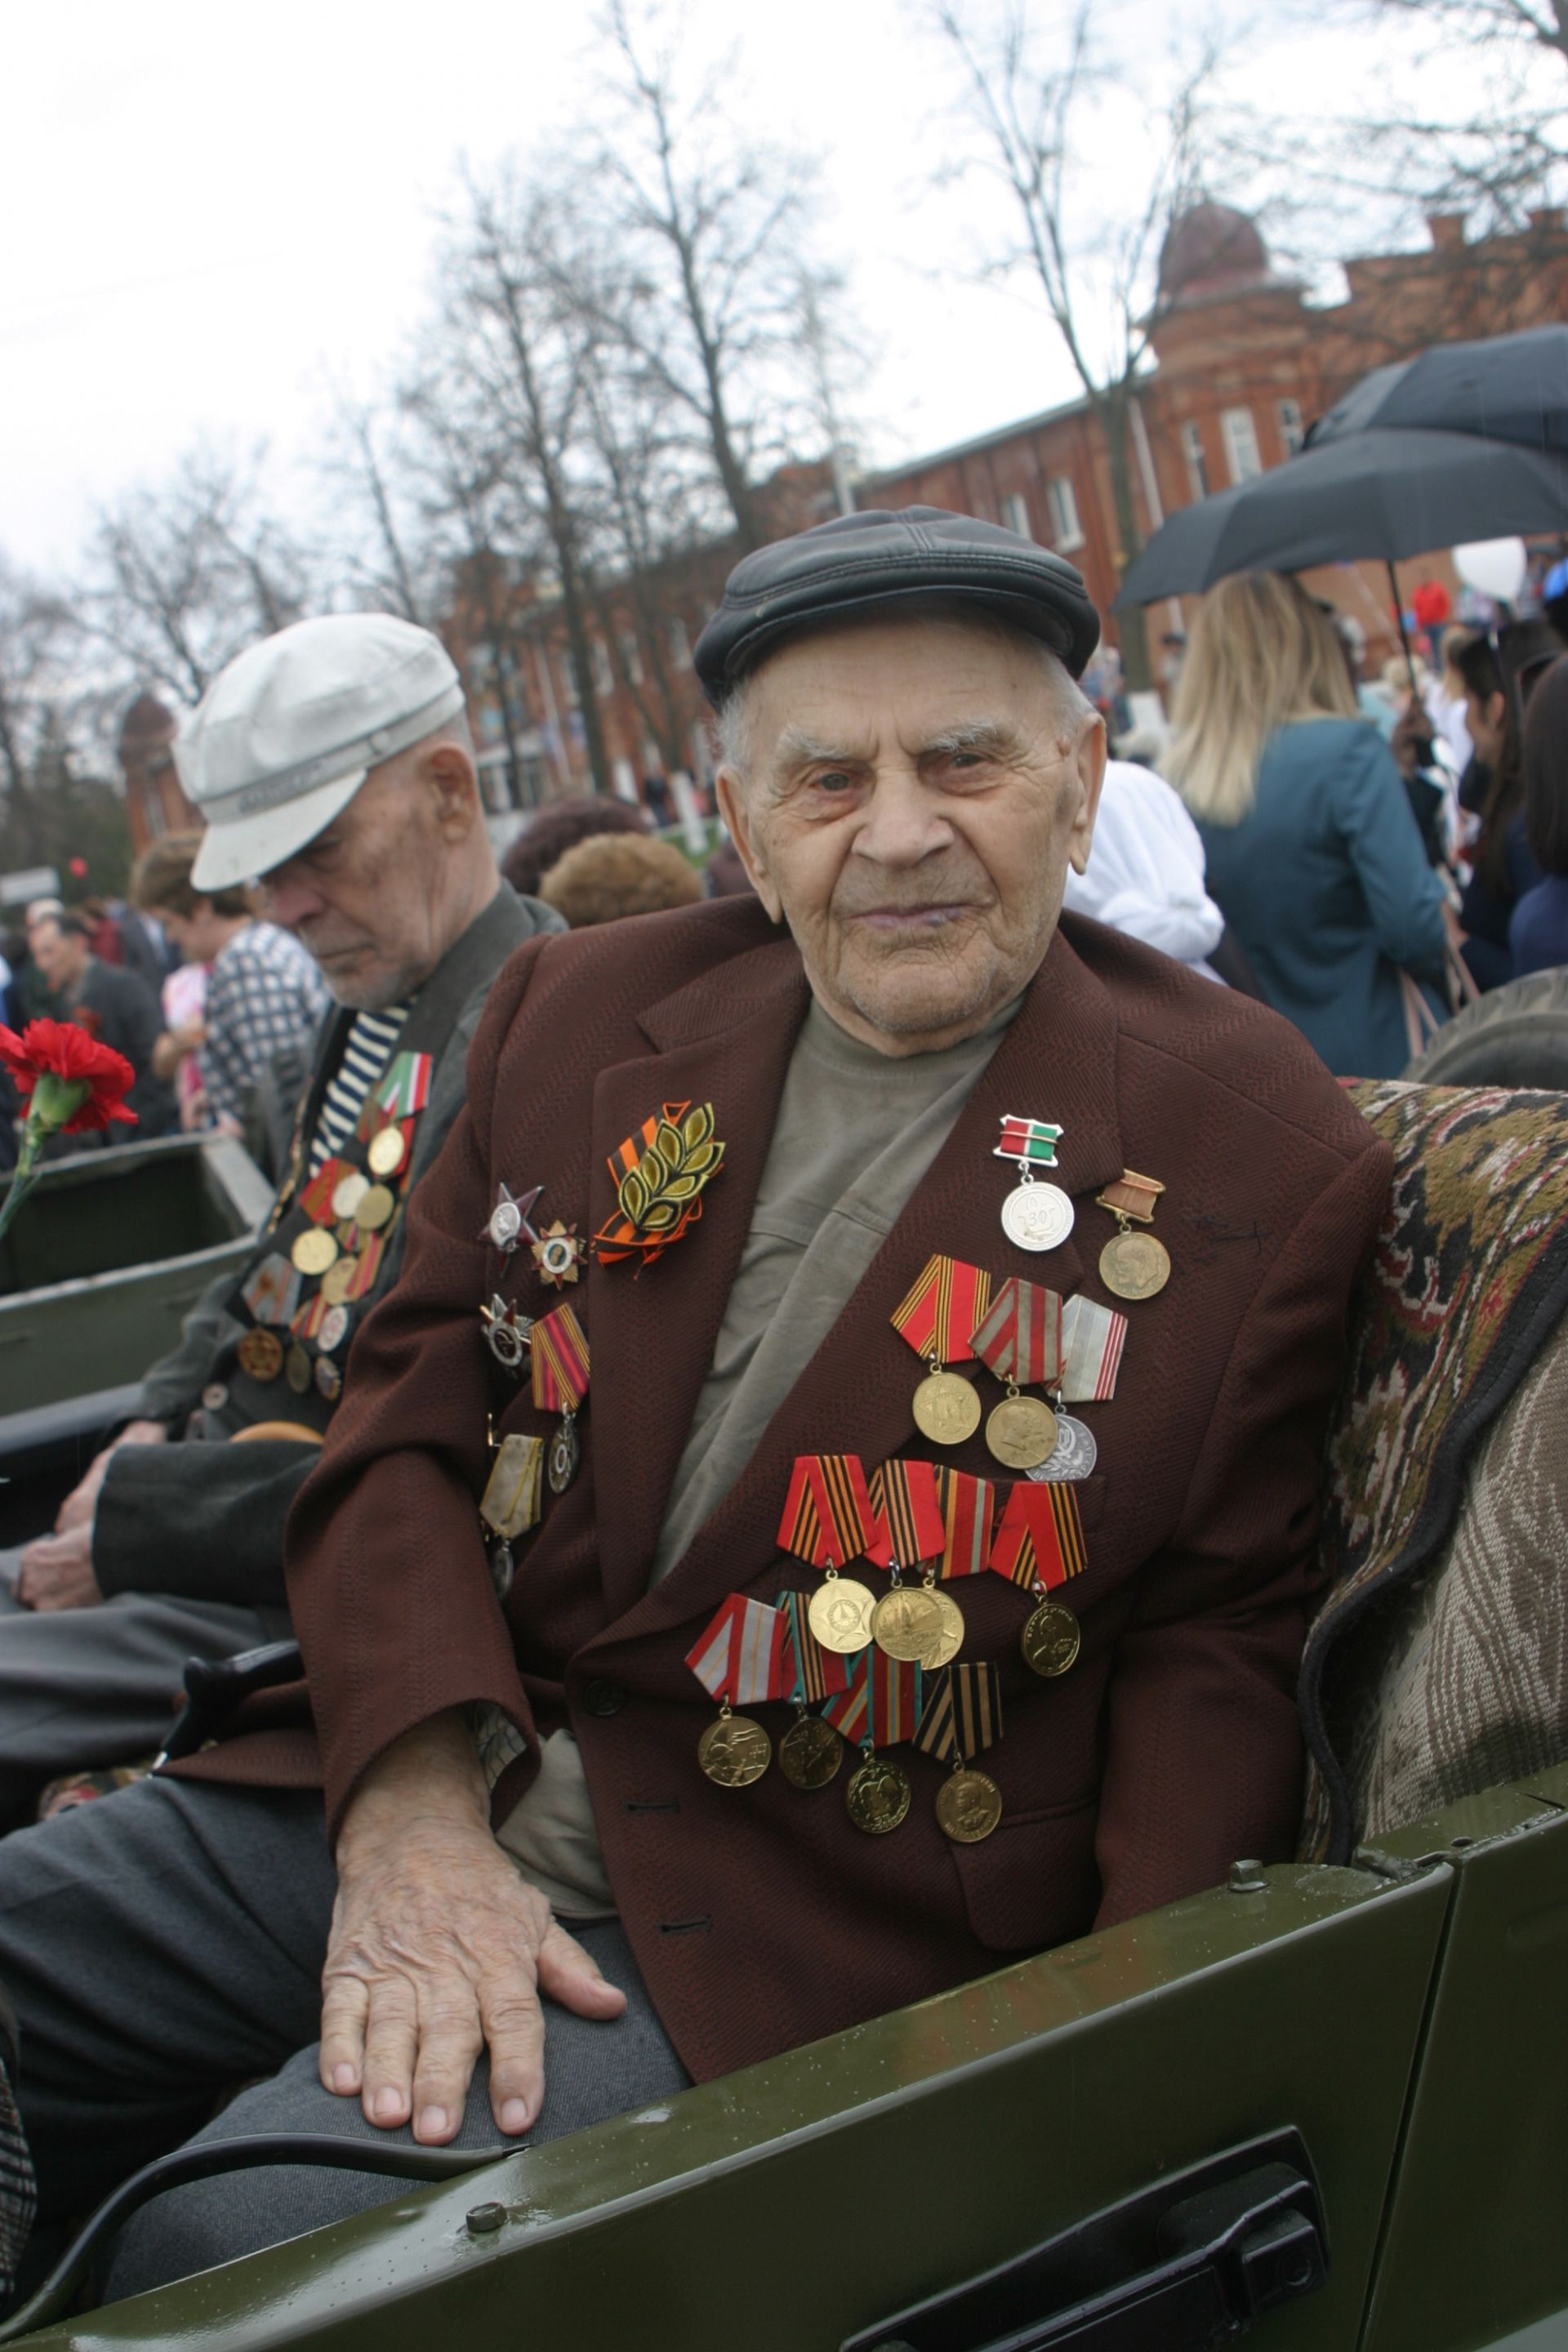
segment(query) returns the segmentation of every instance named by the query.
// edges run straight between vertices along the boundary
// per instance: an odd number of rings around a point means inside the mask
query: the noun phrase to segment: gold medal
[[[359,1271],[359,1261],[355,1256],[340,1255],[328,1267],[321,1279],[321,1292],[331,1307],[335,1308],[347,1303],[352,1286]]]
[[[246,1332],[237,1348],[237,1361],[248,1376],[261,1383],[268,1383],[275,1380],[283,1369],[285,1350],[282,1343],[274,1331],[258,1327]]]
[[[979,1395],[971,1383],[956,1374],[938,1370],[921,1381],[914,1393],[911,1410],[917,1428],[931,1443],[955,1446],[972,1436],[979,1425],[982,1409]]]
[[[1105,1244],[1099,1260],[1100,1276],[1109,1290],[1128,1301],[1139,1301],[1157,1295],[1167,1284],[1172,1270],[1170,1257],[1163,1244],[1151,1234],[1122,1230]]]
[[[357,1205],[353,1213],[355,1224],[364,1233],[379,1231],[389,1223],[395,1210],[395,1199],[390,1189],[384,1184],[378,1183],[368,1188]]]
[[[962,1611],[949,1594],[936,1587],[926,1587],[926,1595],[937,1610],[939,1624],[931,1646],[920,1661],[926,1672],[935,1672],[950,1664],[962,1649],[966,1629]]]
[[[299,1272],[308,1276],[321,1276],[332,1265],[339,1255],[338,1244],[331,1234],[321,1226],[312,1226],[299,1234],[293,1242],[290,1252],[291,1262]]]
[[[870,1621],[872,1638],[884,1654],[900,1663],[921,1664],[943,1633],[943,1618],[933,1594],[921,1586],[899,1585],[875,1602]]]
[[[310,1357],[303,1347],[297,1343],[289,1349],[284,1367],[288,1385],[296,1393],[302,1396],[308,1392],[312,1384],[312,1366]]]
[[[376,1177],[384,1178],[397,1174],[404,1165],[408,1152],[407,1143],[400,1127],[395,1124],[380,1129],[371,1139],[367,1152],[368,1165]]]
[[[886,1834],[900,1826],[909,1811],[911,1797],[910,1782],[900,1768],[889,1759],[870,1751],[857,1769],[847,1785],[847,1806],[853,1824],[868,1834]]]
[[[877,1599],[862,1583],[829,1570],[825,1581],[811,1597],[807,1614],[811,1632],[820,1645],[839,1654],[854,1654],[866,1648],[872,1639],[871,1620]]]
[[[727,1704],[717,1721],[708,1726],[699,1744],[698,1759],[702,1772],[718,1786],[725,1788],[742,1788],[753,1783],[765,1774],[772,1758],[772,1744],[766,1730],[752,1718],[732,1714]]]
[[[844,1742],[836,1729],[821,1718],[803,1712],[781,1739],[777,1755],[782,1772],[795,1788],[811,1791],[827,1785],[839,1772],[844,1754]]]
[[[946,1780],[937,1797],[936,1813],[939,1825],[948,1839],[960,1843],[979,1843],[993,1832],[1002,1818],[1003,1803],[1000,1790],[988,1775],[970,1766],[960,1765]]]
[[[319,1355],[314,1365],[314,1381],[319,1393],[329,1402],[335,1402],[342,1391],[342,1370],[331,1355]]]
[[[1073,1612],[1061,1602],[1047,1599],[1036,1608],[1023,1628],[1020,1639],[1023,1661],[1032,1673],[1044,1678],[1054,1678],[1068,1671],[1079,1656],[1081,1641],[1079,1625]]]
[[[994,1407],[986,1423],[985,1443],[994,1457],[1010,1468],[1026,1471],[1047,1462],[1056,1445],[1057,1416],[1043,1400],[1014,1391]]]
[[[335,1218],[345,1221],[353,1219],[356,1209],[370,1187],[368,1179],[358,1171],[351,1171],[336,1185],[331,1197],[331,1211]]]

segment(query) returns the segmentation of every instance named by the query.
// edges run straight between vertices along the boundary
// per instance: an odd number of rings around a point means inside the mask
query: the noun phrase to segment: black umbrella
[[[1292,572],[1342,560],[1380,559],[1388,562],[1473,541],[1568,529],[1568,456],[1460,433],[1374,429],[1306,450],[1268,472],[1175,512],[1160,527],[1131,567],[1113,603],[1117,608],[1205,590],[1225,575],[1252,568]]]
[[[1310,449],[1368,429],[1414,428],[1464,433],[1535,448],[1568,452],[1568,325],[1552,324],[1481,341],[1438,345],[1410,359],[1378,368],[1361,380],[1314,425],[1306,440]]]

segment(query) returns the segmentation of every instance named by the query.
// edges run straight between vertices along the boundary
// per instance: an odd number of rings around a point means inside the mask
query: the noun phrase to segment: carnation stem
[[[0,1240],[4,1236],[22,1202],[33,1188],[40,1172],[38,1162],[43,1145],[52,1129],[30,1116],[23,1124],[18,1160],[4,1202],[0,1206]]]

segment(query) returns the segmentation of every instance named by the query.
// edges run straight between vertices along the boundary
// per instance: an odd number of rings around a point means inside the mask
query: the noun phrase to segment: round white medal
[[[1020,1247],[1037,1253],[1058,1248],[1069,1235],[1076,1219],[1071,1198],[1057,1185],[1034,1181],[1019,1184],[1007,1194],[1001,1210],[1001,1222],[1007,1237]]]
[[[1027,1471],[1028,1477],[1036,1481],[1073,1481],[1088,1477],[1095,1469],[1098,1457],[1097,1443],[1091,1430],[1080,1421],[1062,1411],[1056,1415],[1057,1438],[1053,1452],[1043,1464]]]

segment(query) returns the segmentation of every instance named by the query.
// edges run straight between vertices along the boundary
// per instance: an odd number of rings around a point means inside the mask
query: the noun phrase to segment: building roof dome
[[[1286,282],[1273,273],[1265,240],[1249,215],[1229,205],[1204,200],[1176,215],[1166,234],[1160,255],[1158,279],[1160,309],[1204,302]]]

